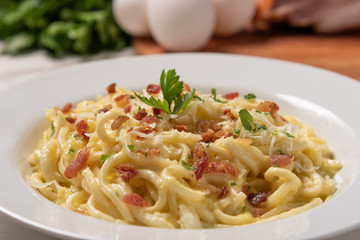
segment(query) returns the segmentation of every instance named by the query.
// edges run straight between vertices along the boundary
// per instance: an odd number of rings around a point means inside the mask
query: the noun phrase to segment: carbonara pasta
[[[47,110],[48,129],[44,132],[37,148],[28,159],[34,171],[29,178],[30,184],[49,200],[78,213],[114,222],[164,228],[215,228],[267,221],[293,215],[323,203],[336,191],[336,183],[332,178],[341,168],[339,161],[335,160],[325,141],[316,135],[312,129],[290,116],[284,117],[279,114],[279,106],[273,102],[260,100],[253,94],[241,96],[236,92],[219,95],[214,88],[211,94],[202,94],[180,81],[174,70],[161,74],[162,84],[150,84],[141,92],[135,93],[112,84],[106,88],[107,93],[92,100],[79,102],[74,107],[70,102],[61,108],[57,107]]]

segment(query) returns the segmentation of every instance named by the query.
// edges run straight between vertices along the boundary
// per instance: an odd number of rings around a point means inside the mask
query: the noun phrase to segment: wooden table
[[[345,35],[317,35],[306,33],[300,33],[282,34],[241,34],[230,37],[215,37],[200,51],[207,52],[217,52],[232,53],[266,57],[279,59],[302,63],[334,71],[348,76],[360,81],[360,33],[349,34]],[[135,50],[138,54],[155,54],[167,52],[150,38],[136,38],[133,43]]]

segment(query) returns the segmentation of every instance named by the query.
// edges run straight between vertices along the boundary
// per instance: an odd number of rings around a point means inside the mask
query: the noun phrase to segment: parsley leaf
[[[248,94],[243,97],[247,100],[253,99],[257,98],[255,97],[257,96],[252,93],[248,93]]]
[[[274,164],[271,166],[276,167],[278,167],[276,168],[280,167],[278,164]]]
[[[51,129],[52,133],[51,134],[51,138],[55,133],[55,128],[53,120],[51,123]]]
[[[163,101],[160,100],[151,96],[150,98],[140,96],[140,95],[134,92],[135,96],[148,105],[162,110],[168,114],[175,114],[184,109],[190,102],[194,96],[196,89],[192,89],[191,93],[186,93],[183,98],[182,94],[183,90],[183,82],[179,81],[179,77],[176,73],[175,69],[170,69],[165,75],[165,70],[162,71],[160,78],[160,84],[163,96]]]
[[[75,151],[75,149],[72,145],[68,151],[68,154],[73,155]]]
[[[243,205],[241,212],[244,213],[246,209],[246,204],[244,207]]]
[[[205,100],[198,96],[195,96],[192,98],[197,99],[201,101],[204,102]]]
[[[112,153],[108,155],[103,155],[105,154],[101,155],[100,161],[102,165],[103,164],[104,164],[106,160],[110,158],[111,156],[115,154],[115,152]]]
[[[236,182],[231,182],[230,185],[232,186],[236,186],[237,185]]]
[[[278,150],[276,151],[280,153],[278,154],[285,155],[286,153],[286,151],[282,150]]]
[[[254,126],[255,127],[251,130],[254,132],[261,130],[267,130],[268,128],[264,125],[262,123],[262,125],[255,123]]]
[[[190,171],[192,171],[196,168],[191,164],[188,164],[183,160],[181,160],[181,163],[184,168]]]
[[[227,103],[227,101],[223,101],[216,98],[216,89],[214,88],[212,88],[211,93],[213,94],[213,98],[215,102],[223,103]]]
[[[135,146],[133,145],[127,145],[128,149],[132,152],[136,151],[135,150]]]
[[[239,113],[240,119],[242,124],[246,130],[251,131],[252,129],[251,123],[253,123],[253,119],[251,115],[246,109],[243,109],[239,111]]]
[[[284,131],[281,132],[287,136],[287,137],[291,138],[295,138],[295,136],[291,135],[291,134],[284,130]]]

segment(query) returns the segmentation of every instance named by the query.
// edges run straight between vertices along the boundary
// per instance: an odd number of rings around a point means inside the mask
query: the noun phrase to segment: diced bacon
[[[122,200],[124,203],[132,205],[138,207],[147,207],[149,205],[139,194],[135,193],[129,193],[131,194],[126,194],[122,199]]]
[[[224,97],[225,99],[232,100],[238,97],[239,95],[239,93],[237,92],[233,92],[231,93],[225,94]]]
[[[222,129],[221,128],[221,127],[216,124],[214,120],[199,120],[196,124],[196,128],[197,132],[202,133],[207,132],[208,129],[210,129],[214,131],[215,132]]]
[[[225,109],[223,113],[225,115],[231,119],[232,120],[236,120],[236,118],[232,113],[230,109]]]
[[[114,130],[119,129],[122,124],[125,123],[128,119],[129,121],[129,117],[122,115],[121,115],[113,121],[111,125],[111,129]]]
[[[111,110],[112,109],[112,105],[110,104],[107,105],[103,107],[103,108],[98,111],[98,113],[102,113],[101,112],[105,113]]]
[[[85,215],[86,215],[86,211],[85,210],[75,209],[70,209],[73,211],[80,214]]]
[[[274,119],[275,117],[275,115],[279,109],[279,107],[275,102],[265,101],[263,102],[261,102],[256,108],[256,110],[263,112],[270,112],[270,114]]]
[[[155,116],[146,116],[140,121],[147,123],[147,124],[151,124],[159,122],[159,119]]]
[[[77,120],[71,117],[67,117],[64,119],[67,119],[65,120],[71,124],[75,123],[76,121]]]
[[[205,132],[200,134],[202,138],[202,141],[207,143],[209,142],[213,142],[214,140],[215,132],[211,129],[207,129],[207,131]]]
[[[75,158],[67,167],[64,172],[65,177],[66,177],[70,179],[76,177],[78,173],[79,172],[87,166],[87,162],[89,158],[91,148],[87,147],[78,152],[77,156]]]
[[[72,103],[68,103],[66,104],[65,104],[63,108],[60,110],[64,113],[68,113],[71,109],[72,107]]]
[[[155,147],[146,147],[142,148],[134,152],[138,154],[146,157],[147,156],[159,156],[161,152],[160,149],[159,149]]]
[[[115,87],[116,89],[116,83],[111,83],[110,85],[106,87],[106,91],[107,90],[109,94],[115,93],[116,92]]]
[[[133,116],[135,119],[140,121],[141,120],[147,115],[147,111],[146,113],[145,109],[141,109],[141,110],[134,114],[134,116]]]
[[[193,156],[193,160],[195,167],[195,171],[194,171],[196,179],[196,180],[200,179],[203,175],[204,170],[205,170],[208,165],[208,157],[205,151],[204,145],[198,144],[195,147]]]
[[[180,132],[185,131],[183,132],[188,132],[188,127],[184,125],[173,125],[173,128],[179,131]]]
[[[143,127],[139,127],[134,130],[141,132],[145,134],[149,134],[157,130],[155,129],[157,128],[153,128],[148,126],[141,126]]]
[[[129,99],[130,101],[131,95],[129,94],[122,94],[124,95],[120,95],[114,98],[114,101],[118,107],[124,108],[128,103],[129,105]]]
[[[236,167],[228,160],[223,160],[221,161],[214,161],[210,162],[206,169],[205,168],[205,172],[226,173],[231,175],[234,177],[236,177],[238,175],[238,171]]]
[[[136,169],[135,169],[133,165],[129,164],[124,164],[120,165],[116,165],[115,167],[121,175],[122,180],[125,182],[129,182],[131,178],[135,177],[138,173]]]
[[[146,91],[150,94],[158,94],[160,92],[161,88],[159,84],[149,84],[146,89]]]
[[[224,186],[221,191],[219,195],[218,194],[218,199],[222,199],[226,197],[229,193],[230,192],[228,188]]]
[[[130,104],[126,105],[126,107],[124,109],[124,113],[126,114],[130,112],[131,110],[132,105]]]
[[[172,124],[181,125],[188,125],[192,123],[193,123],[193,119],[190,115],[186,114],[186,115],[181,116],[172,120],[171,122]]]
[[[83,137],[86,138],[88,137],[84,134],[87,133],[88,127],[87,122],[84,120],[82,120],[80,121],[76,124],[76,128],[78,135],[79,138]]]
[[[184,83],[183,84],[183,91],[188,92],[192,91],[191,90],[190,86],[188,84]]]
[[[290,156],[286,154],[273,154],[269,156],[270,159],[270,163],[273,165],[278,165],[280,167],[286,167],[294,163],[293,162],[292,158],[290,158]]]
[[[255,207],[250,205],[249,208],[249,210],[254,218],[256,217],[260,217],[261,216],[270,210],[266,208],[261,208]]]
[[[249,193],[247,196],[247,198],[249,202],[251,205],[256,207],[260,205],[262,203],[266,201],[267,201],[267,194],[262,192],[257,192],[255,193]]]
[[[157,108],[152,108],[153,112],[153,114],[157,116],[157,115],[161,114],[162,110]]]
[[[281,120],[284,122],[288,123],[288,122],[284,117],[280,115]]]

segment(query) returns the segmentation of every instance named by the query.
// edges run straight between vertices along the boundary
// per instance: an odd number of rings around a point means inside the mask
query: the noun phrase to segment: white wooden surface
[[[52,59],[43,52],[39,51],[25,55],[15,56],[17,57],[5,56],[0,56],[0,89],[5,88],[10,85],[23,82],[47,72],[64,67],[81,63],[81,62],[92,61],[99,59],[130,56],[135,54],[133,48],[128,48],[123,51],[116,53],[110,53],[100,54],[90,58],[70,57],[64,58],[66,59],[56,60]],[[37,231],[33,230],[2,213],[0,211],[0,240],[55,240],[56,238],[51,237]],[[326,239],[333,240],[339,239],[348,240],[360,240],[360,228],[353,231],[337,236]],[[358,212],[352,212],[351,214],[358,214]],[[0,44],[0,50],[1,48],[1,42]]]

